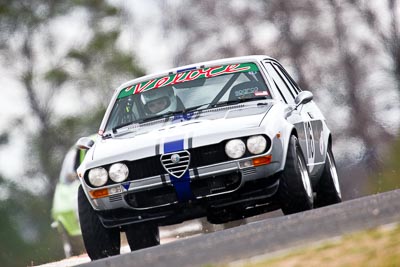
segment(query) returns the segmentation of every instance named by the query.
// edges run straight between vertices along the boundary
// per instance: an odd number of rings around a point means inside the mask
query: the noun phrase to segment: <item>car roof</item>
[[[201,68],[210,67],[218,65],[225,65],[238,63],[253,62],[258,62],[262,60],[269,59],[275,60],[274,59],[265,55],[248,55],[250,56],[234,57],[228,58],[208,61],[191,64],[178,67],[174,68],[168,70],[147,75],[134,79],[124,83],[118,87],[116,91],[119,93],[122,89],[138,83],[156,78],[173,74],[180,70],[190,69],[194,68],[198,69]]]

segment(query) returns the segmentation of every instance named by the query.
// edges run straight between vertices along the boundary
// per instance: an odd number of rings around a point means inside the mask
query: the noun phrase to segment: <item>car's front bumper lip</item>
[[[159,207],[143,210],[121,207],[109,210],[104,210],[98,211],[99,218],[106,228],[116,227],[120,227],[134,223],[142,223],[148,221],[153,221],[161,225],[169,225],[179,223],[191,219],[207,216],[208,213],[214,210],[227,211],[234,205],[235,209],[242,207],[242,212],[238,213],[242,218],[257,215],[261,212],[271,211],[279,208],[274,198],[280,182],[275,175],[274,177],[260,179],[251,181],[231,194],[226,194],[218,196],[211,196],[206,199],[196,199],[190,202],[172,203],[166,206]]]

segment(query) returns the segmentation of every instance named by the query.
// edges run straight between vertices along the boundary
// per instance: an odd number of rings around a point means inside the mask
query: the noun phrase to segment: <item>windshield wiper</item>
[[[209,107],[207,106],[211,103],[207,103],[199,105],[184,109],[183,112],[184,113],[191,112],[189,111],[194,111],[198,109],[200,110],[198,111],[203,110],[207,108],[199,109],[200,108],[204,106]]]
[[[136,122],[140,123],[146,122],[150,121],[155,120],[162,118],[167,118],[176,115],[181,114],[185,114],[191,111],[193,111],[203,106],[209,105],[209,103],[205,103],[207,104],[202,104],[197,106],[189,107],[191,108],[186,108],[182,110],[175,111],[171,111],[166,113],[151,117],[142,119]]]
[[[143,123],[155,120],[164,118],[168,118],[172,116],[180,114],[184,114],[191,111],[195,110],[205,105],[209,105],[207,104],[203,104],[201,105],[200,105],[177,111],[172,111],[162,114],[146,118],[126,123],[116,126],[113,128],[112,129],[113,133],[116,133],[117,130],[130,125],[138,123]]]
[[[118,129],[128,126],[132,124],[136,123],[136,121],[132,121],[130,122],[124,123],[120,125],[116,126],[112,128],[112,132],[115,134]]]
[[[170,116],[182,113],[182,111],[172,111],[162,114],[146,118],[136,121],[136,123],[142,123],[151,121],[159,119],[166,118],[170,117]]]
[[[164,115],[154,116],[152,117],[139,120],[133,121],[116,126],[112,128],[112,131],[114,134],[118,132],[116,131],[118,130],[125,127],[130,125],[142,123],[147,122],[149,121],[158,119],[164,117],[165,113]]]
[[[226,106],[231,105],[238,104],[240,103],[254,101],[265,100],[268,98],[262,97],[257,97],[255,98],[249,98],[239,99],[224,101],[219,102],[212,105],[211,108]]]

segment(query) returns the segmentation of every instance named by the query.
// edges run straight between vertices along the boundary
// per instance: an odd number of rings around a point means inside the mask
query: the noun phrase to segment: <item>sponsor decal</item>
[[[192,119],[194,112],[189,112],[191,113],[178,114],[174,115],[172,122],[179,121],[179,122],[182,121],[188,121]]]
[[[243,63],[239,64],[235,64],[212,67],[199,69],[189,70],[185,72],[179,72],[175,74],[154,79],[133,85],[126,88],[122,90],[118,96],[118,98],[122,98],[134,94],[138,94],[146,91],[163,87],[180,83],[185,82],[192,81],[198,79],[215,77],[220,75],[241,72],[251,72],[258,71],[257,65],[253,63]]]
[[[248,88],[242,89],[235,91],[235,95],[237,98],[247,95],[251,94],[255,94],[259,89],[258,87],[251,87],[253,88]]]
[[[268,96],[269,95],[268,91],[257,91],[253,93],[255,94],[253,95],[258,96]]]

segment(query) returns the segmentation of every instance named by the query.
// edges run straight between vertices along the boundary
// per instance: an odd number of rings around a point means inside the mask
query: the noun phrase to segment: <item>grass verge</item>
[[[400,225],[390,225],[345,235],[339,238],[329,240],[321,243],[308,245],[273,255],[267,255],[232,263],[227,265],[218,265],[224,267],[228,266],[233,267],[261,267],[265,266],[280,267],[318,267],[322,266],[327,267],[345,267],[349,266],[382,267],[391,267],[400,266]]]

